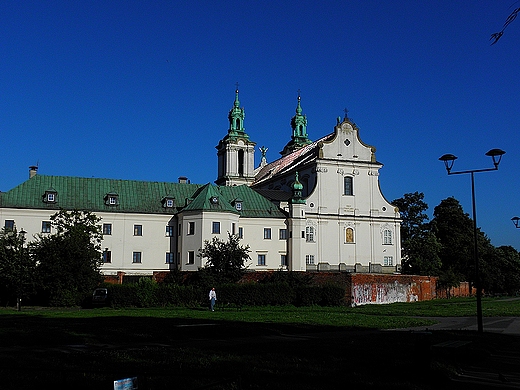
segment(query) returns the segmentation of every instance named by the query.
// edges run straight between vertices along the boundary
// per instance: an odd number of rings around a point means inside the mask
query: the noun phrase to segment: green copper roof
[[[216,211],[236,213],[245,218],[285,218],[284,214],[270,201],[247,186],[221,187],[210,184],[203,185],[182,183],[156,182],[56,176],[37,175],[6,192],[0,193],[0,207],[5,208],[36,209],[46,209],[50,210],[71,209],[89,210],[95,212],[174,214],[181,211]],[[49,202],[46,195],[49,191],[53,191],[55,202]],[[236,201],[242,201],[242,207],[239,212],[235,207]],[[167,200],[173,200],[175,207],[167,207]],[[110,204],[110,198],[115,198],[115,204]],[[217,202],[212,202],[212,198],[216,198]]]
[[[174,199],[175,208],[184,207],[188,198],[201,186],[194,184],[122,180],[58,176],[37,175],[9,191],[0,194],[0,207],[47,209],[51,210],[68,209],[78,209],[94,211],[171,214],[175,213],[176,209],[164,207],[165,198]],[[51,187],[56,193],[56,202],[44,202],[44,195]],[[107,204],[107,196],[116,196],[118,204],[112,205]]]
[[[209,183],[197,191],[189,205],[184,208],[183,211],[215,211],[236,213],[245,218],[285,218],[285,215],[270,201],[246,185],[234,186],[216,186]],[[236,208],[236,202],[241,202],[242,206],[240,212]]]

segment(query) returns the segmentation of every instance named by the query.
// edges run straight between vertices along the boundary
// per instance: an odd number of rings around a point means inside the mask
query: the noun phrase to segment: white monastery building
[[[217,146],[218,172],[215,184],[192,184],[182,177],[175,183],[39,175],[36,167],[30,167],[29,179],[7,192],[0,192],[0,226],[26,232],[29,241],[39,234],[52,234],[54,230],[49,217],[59,210],[88,210],[102,218],[103,240],[103,259],[102,272],[106,275],[149,275],[170,270],[195,271],[206,264],[197,254],[205,241],[217,237],[226,241],[229,234],[239,235],[243,245],[249,245],[251,258],[247,266],[249,270],[333,271],[387,273],[399,273],[401,260],[399,211],[383,197],[379,184],[379,171],[382,166],[375,158],[375,148],[360,141],[358,128],[348,117],[338,118],[333,132],[313,142],[307,136],[307,118],[302,113],[299,95],[295,114],[291,121],[292,135],[278,160],[267,163],[265,147],[259,149],[262,155],[259,167],[254,165],[255,144],[245,131],[244,122],[245,113],[239,102],[239,91],[236,90],[233,106],[228,115],[229,129]]]

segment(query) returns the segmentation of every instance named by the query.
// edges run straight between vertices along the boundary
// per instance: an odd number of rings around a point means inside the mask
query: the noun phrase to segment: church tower
[[[245,110],[240,107],[238,86],[235,92],[235,98],[233,106],[228,115],[229,123],[229,127],[227,135],[222,139],[216,147],[218,159],[218,176],[215,182],[217,185],[228,186],[240,185],[244,184],[249,185],[254,182],[254,155],[255,143],[250,141],[249,137],[245,131],[244,124]]]
[[[283,150],[280,154],[284,156],[293,152],[298,149],[313,142],[308,138],[306,129],[307,125],[307,120],[306,115],[302,115],[302,110],[300,102],[301,100],[300,94],[298,92],[298,101],[296,110],[296,114],[291,120],[292,134],[291,141],[285,146]]]

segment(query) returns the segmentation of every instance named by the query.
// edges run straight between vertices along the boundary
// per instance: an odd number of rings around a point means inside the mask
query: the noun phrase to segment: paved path
[[[477,317],[420,317],[423,318],[428,318],[437,321],[437,323],[433,325],[408,328],[404,329],[417,331],[426,330],[466,330],[477,331]],[[502,333],[505,334],[520,335],[520,317],[483,317],[483,328],[484,332]]]

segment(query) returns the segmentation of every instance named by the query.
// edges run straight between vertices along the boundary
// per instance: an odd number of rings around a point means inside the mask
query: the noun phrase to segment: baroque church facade
[[[379,171],[382,166],[375,158],[375,148],[360,141],[358,127],[347,117],[337,119],[333,132],[315,141],[310,140],[307,133],[307,117],[303,115],[299,95],[295,114],[291,121],[292,134],[279,159],[267,163],[266,148],[262,147],[260,164],[255,166],[255,144],[246,132],[244,125],[245,111],[240,105],[238,88],[229,115],[228,132],[216,147],[218,166],[215,184],[192,184],[183,176],[175,183],[39,175],[36,167],[30,167],[29,179],[7,192],[0,192],[0,226],[26,232],[29,240],[39,234],[54,233],[49,217],[59,210],[89,210],[102,218],[103,242],[103,260],[102,271],[106,276],[125,275],[149,275],[170,270],[195,271],[206,264],[198,255],[199,248],[214,237],[227,241],[228,234],[238,235],[242,244],[250,247],[250,261],[245,265],[252,271],[286,270],[297,271],[333,271],[384,273],[400,273],[400,212],[383,197],[379,184]]]

